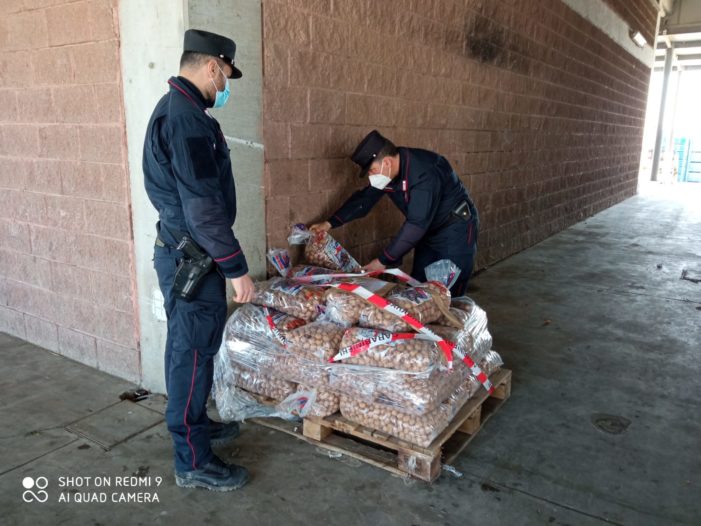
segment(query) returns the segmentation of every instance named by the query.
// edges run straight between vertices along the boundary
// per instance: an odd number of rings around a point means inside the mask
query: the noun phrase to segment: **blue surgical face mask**
[[[219,91],[215,82],[214,84],[214,79],[210,79],[215,87],[216,93],[215,100],[213,106],[215,108],[220,108],[224,106],[228,100],[230,95],[230,89],[229,80],[224,73],[222,69],[218,66],[219,69],[225,79],[225,86],[223,91]]]

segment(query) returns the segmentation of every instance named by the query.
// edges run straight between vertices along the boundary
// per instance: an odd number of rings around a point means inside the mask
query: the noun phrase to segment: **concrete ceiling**
[[[661,6],[664,17],[660,24],[660,30],[656,40],[655,59],[655,69],[663,69],[667,49],[671,49],[674,57],[673,62],[673,68],[696,69],[701,69],[701,0],[665,0]]]

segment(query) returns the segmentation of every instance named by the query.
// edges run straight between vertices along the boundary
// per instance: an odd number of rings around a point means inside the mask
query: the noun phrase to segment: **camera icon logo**
[[[48,478],[41,476],[35,479],[31,477],[25,477],[22,481],[22,485],[25,489],[22,495],[24,502],[28,503],[36,501],[40,503],[45,503],[48,499],[48,494],[45,490],[48,486]]]

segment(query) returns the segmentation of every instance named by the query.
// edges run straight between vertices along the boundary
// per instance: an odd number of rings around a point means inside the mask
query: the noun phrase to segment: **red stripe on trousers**
[[[187,429],[187,434],[186,439],[189,446],[191,450],[193,458],[192,462],[193,470],[197,470],[196,459],[196,454],[193,446],[190,439],[191,429],[187,421],[187,415],[189,408],[194,388],[195,379],[196,375],[197,359],[197,349],[194,352],[194,360],[193,371],[190,390],[184,414],[184,423]]]

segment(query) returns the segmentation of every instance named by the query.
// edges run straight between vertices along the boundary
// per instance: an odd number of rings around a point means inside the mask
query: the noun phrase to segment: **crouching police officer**
[[[144,179],[146,191],[159,216],[154,262],[167,316],[167,338],[165,354],[165,375],[168,398],[166,421],[174,443],[176,484],[182,487],[200,487],[221,491],[237,489],[248,481],[246,468],[225,463],[213,454],[211,445],[228,441],[238,435],[238,423],[224,424],[210,420],[206,412],[206,403],[213,383],[213,358],[220,346],[227,313],[225,277],[232,279],[236,302],[250,302],[254,289],[243,252],[232,230],[236,214],[236,196],[228,145],[218,123],[208,112],[210,107],[221,108],[230,96],[229,79],[239,79],[243,74],[234,64],[236,45],[231,39],[204,31],[188,30],[185,34],[179,76],[168,79],[169,90],[156,105],[147,128],[143,156]]]
[[[388,195],[407,219],[398,233],[378,258],[366,265],[363,269],[372,271],[399,266],[403,258],[411,249],[415,249],[412,276],[422,282],[426,281],[425,266],[442,259],[451,259],[462,271],[451,291],[454,297],[464,295],[472,270],[476,252],[479,223],[477,211],[467,191],[446,159],[436,153],[421,149],[398,147],[374,130],[361,141],[350,159],[361,167],[359,177],[369,174],[369,185],[351,196],[328,221],[312,225],[311,230],[328,230],[365,216],[384,195]]]

